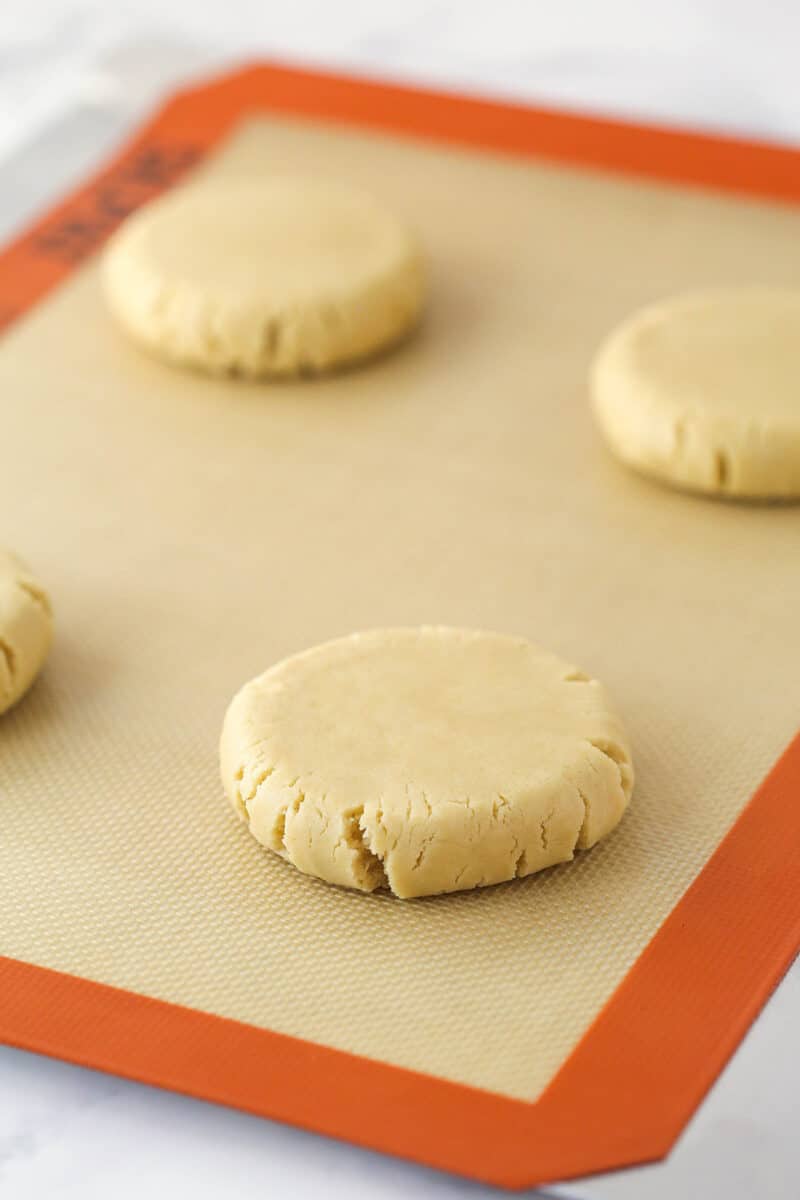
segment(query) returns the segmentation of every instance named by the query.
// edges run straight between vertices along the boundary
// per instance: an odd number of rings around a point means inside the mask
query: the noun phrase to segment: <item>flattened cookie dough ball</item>
[[[44,663],[52,638],[52,614],[50,602],[46,592],[15,555],[0,549],[0,713],[5,712],[27,691]]]
[[[702,492],[755,499],[800,497],[800,290],[759,288],[707,291],[673,299],[640,311],[617,329],[600,349],[592,369],[591,385],[594,413],[610,448],[623,462],[668,483]]]
[[[256,839],[308,874],[365,892],[385,887],[404,898],[462,890],[513,879],[571,859],[576,848],[589,847],[616,827],[631,797],[633,772],[627,738],[601,684],[520,638],[440,627],[363,632],[321,645],[279,663],[241,688],[226,713],[221,742],[221,768],[225,790]]]
[[[401,339],[417,322],[425,296],[422,254],[414,234],[370,196],[359,191],[319,181],[276,177],[259,182],[199,183],[179,188],[130,217],[109,242],[104,259],[104,282],[109,305],[123,327],[140,345],[166,360],[214,373],[235,372],[247,377],[282,376],[322,372],[366,358]]]

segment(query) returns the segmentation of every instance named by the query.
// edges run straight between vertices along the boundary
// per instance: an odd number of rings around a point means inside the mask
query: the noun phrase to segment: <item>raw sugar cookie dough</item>
[[[713,291],[679,297],[640,311],[614,332],[601,349],[593,365],[591,386],[595,414],[610,449],[624,462],[671,484],[708,493],[764,499],[800,497],[800,289],[749,288]]]
[[[196,183],[176,189],[130,217],[110,240],[104,256],[104,284],[109,305],[122,326],[138,343],[162,359],[214,373],[238,373],[247,377],[284,376],[327,371],[368,357],[401,339],[417,322],[423,304],[424,274],[421,251],[412,232],[367,194],[320,181],[275,177],[258,182]]]
[[[50,601],[46,593],[17,557],[7,551],[0,549],[0,713],[6,712],[27,691],[44,663],[52,639],[52,617]]]
[[[588,848],[615,828],[629,802],[634,777],[625,733],[601,685],[521,638],[439,627],[360,632],[316,647],[279,663],[241,688],[228,709],[221,738],[221,768],[225,790],[255,838],[304,872],[336,884],[367,891],[384,888],[403,898],[463,890],[513,879],[571,859],[576,848]]]

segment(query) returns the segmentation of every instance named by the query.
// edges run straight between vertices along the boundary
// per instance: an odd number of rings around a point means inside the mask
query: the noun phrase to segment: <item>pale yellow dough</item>
[[[630,799],[634,773],[626,736],[601,684],[524,640],[506,636],[439,627],[362,632],[316,647],[279,663],[243,687],[227,710],[221,740],[221,769],[225,790],[256,839],[306,873],[365,892],[385,887],[402,898],[462,890],[513,879],[571,859],[576,848],[588,848],[615,828]]]
[[[0,713],[6,712],[27,690],[37,675],[46,657],[52,639],[52,617],[50,601],[45,591],[15,555],[0,549]]]
[[[215,373],[232,372],[251,377],[321,372],[368,357],[402,338],[418,322],[425,291],[422,255],[413,233],[367,194],[320,181],[273,177],[252,182],[195,183],[178,189],[131,216],[109,242],[104,257],[104,280],[108,303],[124,329],[141,345],[166,360]]]
[[[706,292],[676,298],[638,312],[611,335],[599,352],[592,369],[591,387],[596,418],[612,451],[627,464],[672,484],[709,493],[765,499],[800,497],[800,289],[749,288]]]

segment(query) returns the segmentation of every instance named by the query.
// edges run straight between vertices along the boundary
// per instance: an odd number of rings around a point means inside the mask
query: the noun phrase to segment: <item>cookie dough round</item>
[[[276,177],[258,182],[197,183],[179,188],[130,217],[110,240],[104,256],[104,284],[109,305],[125,330],[142,346],[168,361],[216,373],[237,373],[247,377],[280,376],[322,372],[366,358],[401,339],[417,322],[424,299],[424,273],[421,252],[412,232],[366,193],[319,181]]]
[[[800,289],[749,288],[698,293],[676,298],[638,312],[611,335],[601,349],[593,366],[591,384],[595,415],[611,449],[622,461],[668,483],[703,492],[762,499],[800,497]]]
[[[27,690],[37,675],[46,657],[52,639],[52,616],[49,598],[44,590],[15,555],[0,549],[0,713],[6,712]]]
[[[576,848],[590,847],[615,827],[629,802],[634,777],[626,735],[601,685],[523,639],[441,627],[361,632],[317,647],[279,663],[243,687],[228,708],[221,740],[221,768],[225,790],[256,839],[306,873],[365,892],[384,887],[403,898],[463,890],[513,879],[571,859]]]

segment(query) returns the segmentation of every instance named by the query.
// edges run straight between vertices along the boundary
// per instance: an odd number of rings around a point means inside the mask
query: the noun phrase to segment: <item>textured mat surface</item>
[[[539,1095],[726,831],[797,727],[796,598],[800,590],[800,510],[711,503],[672,493],[627,474],[606,458],[586,410],[585,371],[597,341],[630,308],[678,289],[731,282],[795,282],[800,271],[800,214],[789,209],[282,121],[245,125],[202,171],[302,170],[340,177],[375,190],[418,225],[433,261],[430,316],[416,341],[367,368],[326,381],[257,386],[208,380],[154,363],[122,340],[105,312],[94,264],[82,270],[8,333],[0,344],[3,538],[27,556],[54,596],[58,636],[45,676],[22,705],[0,722],[0,953],[524,1099]],[[564,868],[484,892],[410,903],[337,891],[302,876],[255,844],[223,802],[215,747],[225,704],[239,683],[286,653],[353,629],[424,621],[492,628],[528,636],[602,678],[627,720],[639,775],[633,806],[613,838]]]

